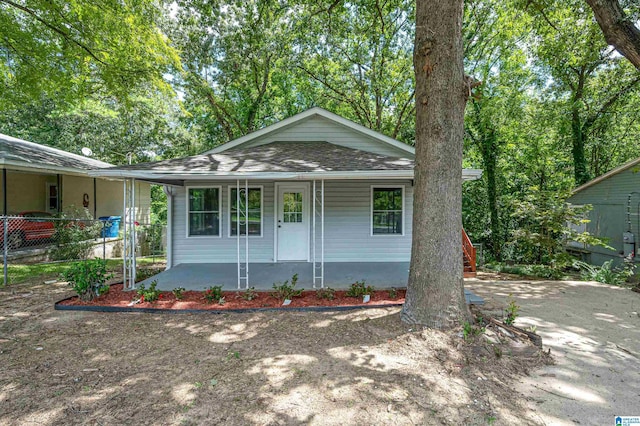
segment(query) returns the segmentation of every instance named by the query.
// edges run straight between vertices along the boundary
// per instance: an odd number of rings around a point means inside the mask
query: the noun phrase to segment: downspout
[[[97,187],[96,178],[94,178],[93,181],[93,192],[94,198],[93,196],[94,204],[94,209],[93,215],[94,219],[97,219]]]
[[[167,197],[167,242],[166,265],[166,270],[171,269],[172,265],[172,248],[173,244],[172,233],[173,224],[172,220],[173,202],[173,188],[166,185],[163,185],[163,191]]]

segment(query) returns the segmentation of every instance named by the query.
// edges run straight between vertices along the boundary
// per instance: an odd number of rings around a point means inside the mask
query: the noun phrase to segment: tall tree
[[[604,35],[607,42],[612,45],[624,56],[640,71],[640,29],[635,25],[637,21],[639,10],[636,2],[632,1],[624,2],[635,7],[634,13],[630,16],[626,11],[622,4],[617,0],[586,0],[593,11],[596,19]]]
[[[462,152],[464,129],[464,114],[466,102],[473,84],[464,76],[462,36],[463,0],[416,0],[416,31],[414,47],[414,69],[416,81],[416,147],[412,252],[406,302],[402,312],[402,320],[408,323],[419,324],[444,330],[458,325],[468,314],[463,291],[461,236]]]

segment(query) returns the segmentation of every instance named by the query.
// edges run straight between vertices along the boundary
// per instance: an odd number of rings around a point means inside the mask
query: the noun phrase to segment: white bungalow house
[[[311,287],[344,285],[361,279],[378,286],[405,286],[407,281],[411,248],[414,148],[319,108],[314,108],[195,156],[91,171],[93,176],[139,180],[163,184],[168,197],[168,247],[167,270],[156,277],[159,288],[170,289],[175,287],[200,288],[221,284],[227,287],[267,287],[298,274],[300,285]],[[471,244],[463,237],[469,272],[475,269]],[[479,179],[481,170],[465,169],[461,171],[464,180]]]

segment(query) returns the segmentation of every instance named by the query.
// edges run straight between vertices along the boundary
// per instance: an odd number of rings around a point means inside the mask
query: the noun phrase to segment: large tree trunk
[[[594,12],[597,22],[601,28],[607,42],[612,45],[634,65],[640,71],[640,31],[635,25],[631,17],[626,16],[618,0],[586,0]]]
[[[461,218],[462,180],[461,176],[464,123],[464,111],[469,89],[464,80],[462,39],[461,34],[463,11],[463,0],[416,0],[416,30],[414,52],[414,69],[416,78],[416,151],[412,250],[410,271],[406,301],[402,313],[402,321],[413,324],[419,324],[438,329],[446,329],[456,326],[468,313],[463,292],[463,270],[461,240],[462,223]]]

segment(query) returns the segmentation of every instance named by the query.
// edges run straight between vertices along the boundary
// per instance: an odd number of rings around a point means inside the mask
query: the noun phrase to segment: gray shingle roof
[[[32,166],[42,168],[63,168],[76,169],[80,171],[84,171],[92,169],[114,167],[111,164],[58,149],[12,137],[4,134],[0,134],[0,161],[5,162],[21,163],[24,167]]]
[[[302,172],[347,171],[404,170],[412,170],[414,163],[412,159],[385,156],[340,146],[325,142],[275,142],[255,147],[240,149],[232,149],[216,154],[205,154],[169,160],[116,167],[112,170],[138,170],[164,172],[236,172],[240,173],[255,172]]]

